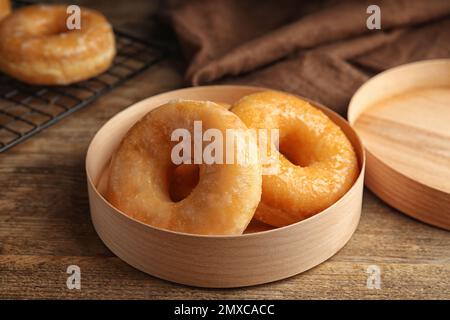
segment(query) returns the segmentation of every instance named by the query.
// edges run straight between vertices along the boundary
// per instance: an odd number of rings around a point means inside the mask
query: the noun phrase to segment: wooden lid
[[[360,136],[367,151],[367,162],[366,185],[383,200],[401,211],[427,223],[450,230],[450,59],[419,62],[398,67],[382,73],[371,79],[358,90],[350,102],[348,117],[350,123]]]

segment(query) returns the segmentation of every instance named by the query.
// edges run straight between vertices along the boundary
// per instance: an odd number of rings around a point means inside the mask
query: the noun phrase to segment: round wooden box
[[[261,88],[238,86],[205,86],[178,90],[158,95],[139,102],[116,115],[101,128],[93,139],[87,152],[86,165],[91,216],[96,230],[103,242],[121,259],[138,269],[157,277],[182,284],[204,287],[214,287],[219,288],[247,286],[270,282],[295,275],[313,267],[328,259],[346,244],[357,227],[361,211],[365,161],[363,148],[357,135],[345,120],[325,107],[315,104],[340,126],[353,144],[359,160],[361,172],[353,187],[337,202],[319,214],[298,223],[281,228],[263,231],[257,228],[239,236],[210,236],[186,234],[159,229],[142,223],[131,218],[111,206],[102,195],[105,174],[102,174],[119,142],[128,129],[139,119],[150,110],[172,99],[178,98],[200,100],[207,100],[231,104],[243,96],[262,90]]]
[[[450,59],[417,62],[397,67],[377,75],[362,86],[354,95],[348,108],[348,119],[361,138],[366,148],[367,162],[366,184],[376,195],[395,208],[419,220],[445,229],[450,230]]]

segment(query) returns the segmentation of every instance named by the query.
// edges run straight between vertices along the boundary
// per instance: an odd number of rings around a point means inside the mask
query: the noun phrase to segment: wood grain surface
[[[150,69],[118,89],[27,141],[0,155],[0,298],[78,298],[171,299],[253,298],[260,299],[346,299],[421,299],[450,298],[450,232],[423,224],[404,215],[384,204],[369,191],[365,191],[361,220],[358,229],[347,245],[336,255],[324,263],[300,275],[270,284],[238,289],[199,289],[174,284],[154,278],[129,266],[113,255],[102,243],[95,232],[89,216],[89,212],[84,161],[88,145],[96,131],[113,115],[127,106],[146,97],[182,86],[182,73],[180,58],[175,56]],[[108,1],[92,1],[93,6],[105,12],[116,26],[123,26],[142,35],[146,29],[134,27],[141,25],[152,28],[146,19],[156,7],[153,1],[138,0],[131,5],[125,1],[115,1],[114,6]],[[69,265],[78,265],[81,269],[81,290],[69,290],[66,286],[67,275],[66,270]],[[381,289],[367,289],[367,267],[377,264],[381,271]]]
[[[356,120],[355,127],[368,148],[375,155],[381,158],[392,168],[421,183],[450,194],[450,74],[449,77],[449,88],[429,88],[405,93],[378,104],[369,109]]]

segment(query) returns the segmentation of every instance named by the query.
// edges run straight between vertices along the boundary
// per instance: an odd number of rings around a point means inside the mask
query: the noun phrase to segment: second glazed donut
[[[214,129],[225,135],[226,129],[246,130],[246,126],[236,115],[215,103],[190,101],[173,101],[172,102],[152,110],[130,129],[122,141],[111,162],[107,193],[107,199],[117,208],[132,217],[152,226],[188,233],[224,235],[241,234],[249,223],[259,202],[261,194],[261,167],[258,160],[244,165],[237,163],[233,164],[205,163],[199,164],[198,183],[196,177],[192,176],[192,186],[196,184],[192,191],[178,193],[176,200],[170,193],[171,177],[177,168],[171,157],[175,142],[171,141],[171,134],[177,129],[183,128],[192,133],[194,121],[202,121],[203,130]],[[247,148],[248,156],[257,160],[258,153],[254,137],[248,136],[254,148]],[[190,176],[195,172],[188,170],[186,175]]]
[[[356,178],[359,171],[356,155],[350,142],[340,128],[322,112],[307,102],[295,96],[274,91],[267,91],[257,93],[244,97],[232,106],[232,111],[237,114],[249,128],[260,129],[279,129],[279,148],[281,152],[275,151],[278,161],[278,173],[263,175],[262,199],[255,214],[255,218],[265,223],[279,227],[297,222],[313,215],[325,209],[339,199],[352,185]]]

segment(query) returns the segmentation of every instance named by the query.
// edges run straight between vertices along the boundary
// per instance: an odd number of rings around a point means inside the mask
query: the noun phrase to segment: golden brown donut
[[[263,176],[262,199],[255,214],[255,218],[265,223],[280,227],[297,222],[318,213],[331,205],[347,192],[354,182],[359,172],[357,159],[351,144],[341,129],[322,112],[307,102],[295,96],[275,91],[266,91],[257,93],[244,97],[233,105],[231,111],[237,114],[249,128],[262,129],[279,129],[279,151],[275,150],[279,169],[277,173]]]
[[[81,7],[81,30],[68,30],[66,24],[68,16],[67,11],[67,6],[59,5],[33,5],[18,9],[4,19],[0,25],[0,70],[26,83],[42,85],[65,85],[87,79],[104,72],[110,65],[115,55],[115,39],[111,26],[103,15],[96,11]]]
[[[255,136],[248,135],[252,148],[245,149],[249,156],[257,161],[245,163],[223,164],[215,163],[211,164],[199,163],[198,181],[192,191],[183,194],[175,200],[170,196],[171,178],[176,168],[171,155],[176,142],[171,141],[171,135],[177,129],[184,128],[192,134],[194,121],[202,121],[203,131],[210,129],[218,129],[224,136],[227,129],[247,130],[245,124],[233,113],[215,103],[181,100],[168,103],[151,111],[132,127],[124,137],[111,162],[106,197],[111,204],[131,217],[156,227],[182,232],[198,234],[231,235],[241,234],[246,228],[252,218],[261,196],[261,166],[258,160],[258,151]],[[186,175],[192,174],[191,167],[187,167]]]
[[[0,20],[1,20],[5,17],[11,13],[11,5],[10,0],[0,0]]]

